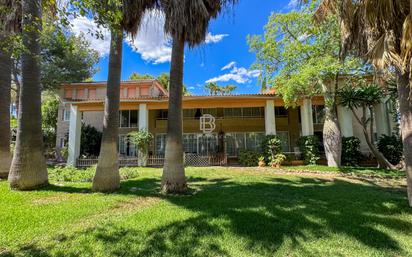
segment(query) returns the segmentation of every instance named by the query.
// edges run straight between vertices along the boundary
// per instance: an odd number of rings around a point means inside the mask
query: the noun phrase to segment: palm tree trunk
[[[412,106],[411,91],[412,81],[411,74],[408,73],[404,74],[397,73],[398,99],[400,107],[400,113],[401,117],[400,128],[403,144],[403,150],[405,161],[405,168],[407,176],[407,188],[409,204],[412,208]]]
[[[9,176],[10,187],[14,189],[23,190],[28,190],[37,188],[48,184],[48,174],[43,149],[43,142],[41,124],[41,95],[40,72],[40,65],[39,61],[40,53],[39,36],[41,29],[41,13],[42,5],[41,0],[22,0],[22,24],[23,28],[22,32],[23,44],[26,49],[22,55],[22,82],[20,96],[20,102],[16,145]]]
[[[0,50],[0,114],[0,174],[0,178],[7,178],[9,173],[11,160],[10,145],[10,105],[11,101],[10,97],[11,91],[11,57],[9,53],[4,51]],[[4,38],[0,35],[0,41]]]
[[[184,40],[181,38],[174,37],[173,42],[170,78],[169,107],[168,117],[167,138],[165,156],[165,162],[164,166],[161,186],[164,193],[184,193],[187,189],[187,184],[185,174],[183,156],[183,150],[182,139],[183,135],[182,120],[182,108],[183,74],[184,44]]]
[[[323,130],[323,141],[325,149],[325,153],[327,161],[329,167],[341,167],[342,142],[342,137],[338,119],[336,105],[335,96],[330,87],[327,86],[322,83],[322,86],[325,98],[325,120]]]
[[[92,187],[93,191],[108,192],[118,189],[120,186],[120,180],[118,160],[118,151],[117,142],[118,144],[119,116],[120,88],[121,78],[122,51],[123,37],[123,31],[112,29],[111,34],[111,41],[109,61],[109,69],[104,116],[103,131],[100,154],[95,175],[93,179],[93,183]]]

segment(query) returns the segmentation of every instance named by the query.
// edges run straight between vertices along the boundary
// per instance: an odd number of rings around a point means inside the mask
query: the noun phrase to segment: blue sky
[[[238,87],[235,93],[256,93],[261,89],[256,78],[259,72],[249,69],[255,58],[254,54],[249,52],[246,37],[250,34],[263,34],[263,28],[272,12],[286,12],[290,6],[290,0],[241,0],[234,8],[229,10],[212,22],[209,28],[210,33],[207,39],[207,43],[193,49],[187,49],[185,53],[184,82],[193,94],[205,94],[203,87],[207,81],[215,81],[220,85],[234,84]],[[170,41],[165,37],[161,26],[162,20],[157,14],[145,18],[144,27],[133,42],[129,41],[124,43],[123,56],[122,79],[127,80],[131,73],[150,74],[156,76],[163,72],[168,72],[170,65]],[[108,36],[104,41],[97,41],[90,37],[92,47],[96,48],[101,54],[101,59],[98,65],[99,72],[92,78],[97,81],[107,81],[108,50],[109,46]],[[81,19],[73,22],[75,32],[84,31],[93,27],[92,21]]]

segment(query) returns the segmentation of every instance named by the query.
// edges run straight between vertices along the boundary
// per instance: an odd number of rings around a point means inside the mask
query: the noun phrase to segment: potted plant
[[[128,134],[128,141],[135,145],[138,150],[138,166],[143,166],[143,167],[147,166],[148,156],[148,149],[150,144],[153,139],[153,135],[149,132],[145,130],[141,130],[143,131],[135,131]]]
[[[275,155],[271,162],[271,167],[274,168],[280,168],[282,164],[286,159],[287,158],[284,154],[280,153]]]
[[[264,156],[260,156],[258,159],[258,166],[261,167],[265,167],[266,165],[265,161],[265,157]]]

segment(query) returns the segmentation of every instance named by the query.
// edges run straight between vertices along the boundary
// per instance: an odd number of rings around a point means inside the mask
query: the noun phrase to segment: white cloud
[[[190,90],[194,90],[196,88],[192,86],[187,88]]]
[[[83,35],[86,40],[90,43],[90,47],[94,49],[99,53],[100,57],[103,57],[109,54],[110,50],[110,33],[108,29],[102,27],[98,27],[94,20],[82,16],[78,16],[70,21],[72,26],[72,30],[74,34],[78,36]],[[103,38],[96,36],[100,33],[103,37]]]
[[[230,72],[217,77],[212,78],[206,81],[206,83],[219,82],[223,82],[234,81],[240,84],[250,83],[252,78],[256,78],[261,74],[261,70],[249,70],[243,67],[238,68],[237,66],[236,68],[236,63],[229,63],[229,64],[222,68],[222,70],[224,70],[232,68]]]
[[[218,34],[214,35],[209,32],[208,33],[206,36],[205,43],[208,44],[213,43],[217,43],[221,41],[226,37],[230,35],[226,34]]]
[[[164,31],[164,25],[165,17],[160,11],[152,11],[145,14],[143,18],[141,27],[134,38],[128,35],[125,40],[127,43],[135,52],[140,54],[142,59],[153,64],[158,64],[170,62],[172,50],[172,44],[170,36],[166,35]],[[104,28],[98,28],[97,24],[93,20],[86,17],[79,16],[71,20],[72,28],[73,32],[77,35],[84,34],[85,38],[90,42],[92,48],[98,51],[100,56],[103,57],[108,55],[110,51],[110,33],[108,29]],[[214,35],[209,32],[206,37],[205,44],[217,43],[219,42],[229,35],[225,34],[218,34]],[[100,39],[95,36],[97,31],[101,32],[104,38]]]
[[[299,4],[299,0],[290,0],[288,4],[288,8],[293,9],[297,8]]]
[[[143,18],[142,25],[140,29],[133,40],[130,36],[127,39],[127,43],[131,46],[134,51],[140,54],[143,60],[156,64],[170,62],[172,49],[171,42],[171,38],[165,34],[163,26],[164,24],[165,18],[163,14],[157,11],[153,11],[145,14]]]
[[[225,70],[230,69],[236,66],[236,62],[234,61],[231,62],[226,65],[221,69],[222,71]]]

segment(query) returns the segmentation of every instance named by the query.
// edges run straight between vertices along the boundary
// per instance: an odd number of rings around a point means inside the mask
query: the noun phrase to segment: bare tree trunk
[[[0,174],[0,178],[7,178],[9,173],[11,161],[10,142],[10,105],[11,101],[10,97],[11,93],[11,56],[7,51],[3,51],[0,47],[0,113]],[[0,35],[0,40],[4,39]]]
[[[187,189],[187,184],[185,174],[183,158],[183,153],[182,136],[183,138],[182,117],[183,65],[184,53],[184,40],[181,38],[173,37],[173,44],[170,77],[169,107],[167,133],[167,138],[165,156],[165,162],[164,166],[161,186],[164,193],[184,193]]]
[[[111,35],[111,41],[109,63],[109,69],[105,107],[102,140],[98,163],[92,186],[93,191],[108,192],[116,190],[120,187],[120,179],[118,159],[118,150],[117,145],[118,141],[119,117],[120,88],[121,78],[122,51],[123,37],[123,32],[120,30],[117,31],[112,28]]]
[[[367,126],[366,111],[366,107],[363,107],[363,115],[362,119],[360,119],[353,108],[351,108],[351,110],[355,118],[361,126],[365,139],[366,142],[372,154],[376,159],[380,168],[387,169],[395,169],[395,165],[394,167],[375,146],[371,139],[370,135],[368,135]],[[370,133],[374,134],[373,133],[373,123],[370,122]],[[370,114],[373,115],[373,113]]]
[[[398,102],[399,101],[401,120],[400,128],[403,144],[403,151],[405,159],[405,167],[407,178],[407,188],[409,204],[412,208],[412,105],[411,92],[412,80],[410,73],[402,74],[397,73]]]
[[[39,36],[41,29],[41,13],[42,5],[41,0],[22,0],[22,18],[23,33],[22,31],[23,44],[27,51],[23,51],[22,60],[22,82],[20,96],[20,102],[16,146],[11,166],[9,177],[10,187],[14,189],[23,190],[28,190],[37,188],[48,184],[48,174],[43,149],[43,141],[41,125],[41,95],[40,72],[40,65],[39,61],[40,53]]]
[[[322,87],[324,92],[325,102],[325,120],[323,130],[323,141],[325,149],[325,153],[329,168],[330,167],[341,167],[342,142],[342,137],[338,119],[337,117],[337,113],[335,97],[335,93],[327,86],[322,83]]]

